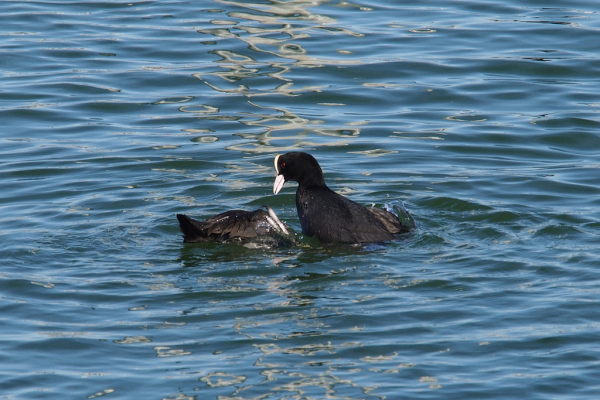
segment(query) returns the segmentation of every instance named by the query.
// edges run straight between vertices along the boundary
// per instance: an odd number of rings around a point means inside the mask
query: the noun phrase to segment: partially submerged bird
[[[405,209],[400,210],[405,222],[400,222],[398,216],[388,210],[377,208],[366,208],[333,191],[326,185],[321,167],[312,155],[302,152],[292,152],[276,156],[275,163],[277,174],[273,189],[275,194],[279,193],[285,182],[290,181],[295,181],[299,183],[296,195],[296,206],[303,233],[309,236],[315,236],[324,244],[339,242],[344,243],[362,243],[387,241],[396,239],[395,235],[408,232],[415,228],[414,221]]]
[[[195,220],[183,214],[176,214],[180,225],[180,229],[184,236],[184,242],[192,243],[213,241],[218,242],[244,242],[265,239],[277,245],[280,239],[294,243],[294,239],[288,227],[281,221],[270,207],[264,206],[266,210],[258,209],[253,211],[235,210],[227,211],[202,221]]]

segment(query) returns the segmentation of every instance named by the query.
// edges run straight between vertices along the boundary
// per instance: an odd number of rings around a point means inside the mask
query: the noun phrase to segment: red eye
[[[285,164],[286,166],[285,162],[282,162],[281,164],[281,168],[285,168]]]

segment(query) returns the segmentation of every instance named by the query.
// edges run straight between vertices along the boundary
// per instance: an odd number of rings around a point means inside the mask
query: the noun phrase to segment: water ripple
[[[1,18],[0,167],[3,190],[0,200],[0,319],[3,323],[1,352],[10,368],[0,380],[6,396],[16,399],[74,397],[261,399],[300,398],[593,398],[596,393],[597,312],[600,214],[597,54],[598,4],[585,0],[568,5],[481,1],[411,4],[399,2],[273,1],[267,2],[215,0],[205,4],[177,2],[4,2]],[[273,197],[273,154],[293,150],[310,151],[319,159],[331,188],[365,205],[403,201],[418,223],[418,231],[386,245],[324,247],[304,236],[297,248],[260,249],[234,245],[183,245],[174,215],[183,212],[202,219],[233,208],[254,209],[267,203],[298,233],[293,184]]]

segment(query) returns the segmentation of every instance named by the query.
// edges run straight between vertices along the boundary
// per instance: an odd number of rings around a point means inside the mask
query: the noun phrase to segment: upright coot
[[[275,163],[277,174],[273,189],[275,194],[279,193],[285,181],[295,181],[299,184],[296,194],[296,205],[303,233],[309,236],[315,236],[324,244],[339,242],[344,243],[361,243],[387,241],[395,239],[397,234],[409,232],[415,226],[410,224],[403,225],[395,214],[383,209],[366,208],[334,192],[326,185],[321,167],[313,156],[303,152],[292,152],[276,156]]]
[[[203,242],[212,241],[223,242],[236,241],[243,242],[259,238],[264,238],[276,240],[280,238],[285,238],[294,241],[286,225],[281,222],[273,210],[269,206],[264,206],[267,211],[259,209],[253,211],[235,210],[231,210],[212,217],[204,221],[197,221],[183,214],[177,214],[177,218],[179,222],[181,230],[184,236],[184,242]]]

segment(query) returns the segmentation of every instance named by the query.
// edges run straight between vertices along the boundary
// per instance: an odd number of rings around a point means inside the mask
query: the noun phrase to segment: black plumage
[[[276,237],[283,236],[291,238],[289,230],[285,224],[281,222],[272,209],[265,206],[266,210],[258,209],[253,211],[235,210],[230,210],[212,217],[204,221],[195,220],[183,214],[176,214],[180,225],[180,229],[184,236],[184,242],[204,242],[213,241],[217,242],[238,241],[246,241],[263,237]]]
[[[303,152],[291,152],[275,157],[275,166],[278,175],[274,184],[274,194],[279,193],[285,181],[295,181],[299,183],[296,195],[296,205],[303,233],[309,236],[315,236],[324,244],[339,242],[344,243],[361,243],[389,241],[395,239],[397,234],[409,232],[414,226],[414,222],[411,217],[408,224],[401,223],[398,216],[384,209],[376,208],[366,208],[347,198],[334,192],[326,185],[321,167],[313,156]]]

